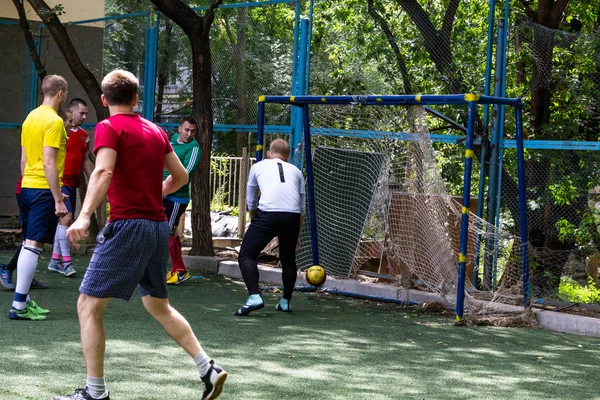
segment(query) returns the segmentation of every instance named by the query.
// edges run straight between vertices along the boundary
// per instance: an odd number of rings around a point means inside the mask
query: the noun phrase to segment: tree
[[[25,11],[23,1],[21,0],[13,0],[13,4],[14,4],[18,12],[19,20],[20,27],[24,35],[27,45],[30,56],[34,62],[37,72],[40,81],[44,81],[43,80],[47,74],[45,67],[43,64],[35,47],[33,36],[30,27]]]
[[[27,0],[47,27],[51,33],[69,67],[85,91],[93,105],[99,122],[108,116],[108,111],[102,104],[100,100],[101,89],[93,74],[89,70],[82,62],[66,30],[58,17],[56,10],[51,8],[42,0]],[[26,17],[23,5],[23,1],[17,0],[12,0],[19,14],[20,26],[37,69],[41,81],[48,74],[41,61],[33,43],[33,37],[28,23]],[[93,214],[90,223],[90,235],[95,238],[100,229],[98,221],[95,214]],[[82,200],[85,198],[87,186],[84,179],[80,188],[80,193]],[[94,155],[90,150],[90,158],[94,161]]]
[[[213,255],[212,235],[210,215],[210,159],[213,130],[211,76],[210,29],[215,17],[215,12],[223,0],[212,0],[203,15],[198,15],[192,8],[180,1],[166,0],[151,0],[154,5],[164,14],[183,29],[191,43],[192,70],[193,84],[192,114],[199,123],[197,136],[203,155],[198,169],[195,174],[192,186],[192,229],[194,233],[190,255]]]
[[[55,10],[49,7],[44,0],[27,0],[47,27],[55,41],[69,67],[87,94],[95,110],[99,122],[108,117],[108,111],[102,104],[100,98],[101,94],[101,89],[99,84],[93,74],[83,63],[65,28],[62,24]]]

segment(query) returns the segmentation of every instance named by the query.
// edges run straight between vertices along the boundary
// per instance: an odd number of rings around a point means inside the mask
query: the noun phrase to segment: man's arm
[[[163,181],[162,194],[163,196],[167,195],[176,191],[184,185],[188,183],[189,179],[188,173],[175,153],[176,152],[169,152],[165,157],[165,169],[171,174]]]
[[[189,179],[191,182],[191,178],[199,165],[202,153],[200,147],[194,147],[189,151],[187,151],[182,162],[183,165],[189,175]]]
[[[89,157],[88,153],[87,151],[84,155],[83,162],[83,169],[85,173],[88,178],[88,180],[90,179],[94,169],[94,167]]]
[[[95,168],[91,174],[89,181],[86,197],[79,216],[73,225],[67,230],[67,235],[73,244],[78,247],[76,241],[85,239],[87,235],[86,231],[89,226],[91,216],[105,197],[111,181],[117,157],[117,152],[111,148],[105,147],[100,147],[97,152]]]
[[[259,188],[254,166],[250,169],[246,191],[246,197],[247,209],[249,213],[251,219],[255,218],[258,207],[258,200]]]
[[[20,164],[21,176],[23,176],[26,167],[27,159],[25,146],[24,148],[22,145],[21,150],[21,155]]]
[[[60,188],[58,171],[56,163],[56,157],[58,153],[58,149],[50,146],[43,146],[43,158],[44,172],[55,202],[56,216],[63,217],[68,212],[64,203],[64,199]]]

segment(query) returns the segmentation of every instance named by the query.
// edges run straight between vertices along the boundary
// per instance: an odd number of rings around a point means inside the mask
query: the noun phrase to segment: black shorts
[[[179,225],[179,221],[181,217],[185,212],[189,203],[190,202],[182,203],[175,202],[166,198],[163,198],[163,205],[171,231],[175,230],[175,228]]]

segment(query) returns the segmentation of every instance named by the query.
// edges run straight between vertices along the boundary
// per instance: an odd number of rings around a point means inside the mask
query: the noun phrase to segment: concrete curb
[[[328,278],[325,286],[331,291],[346,295],[367,296],[371,298],[391,301],[402,302],[409,304],[419,304],[437,302],[450,306],[441,296],[434,293],[426,292],[410,289],[405,289],[383,284],[356,281],[352,279],[346,279]],[[533,309],[538,322],[543,328],[559,332],[590,336],[600,337],[600,319],[544,310]],[[221,261],[215,257],[184,256],[184,260],[189,269],[202,271],[207,273],[224,276],[235,279],[242,279],[237,261]],[[267,266],[259,265],[260,281],[263,283],[277,286],[281,286],[281,269]],[[298,274],[297,286],[308,285],[303,275]]]

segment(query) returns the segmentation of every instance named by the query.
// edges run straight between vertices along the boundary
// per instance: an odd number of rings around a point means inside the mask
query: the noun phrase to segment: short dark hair
[[[189,122],[188,123],[196,126],[197,127],[198,125],[196,121],[193,117],[189,116],[184,116],[181,120],[179,126],[182,126],[185,122]]]
[[[43,79],[42,86],[42,91],[44,96],[49,97],[54,97],[60,90],[67,91],[67,82],[63,76],[57,75],[48,75]]]
[[[72,116],[72,113],[69,108],[62,108],[57,111],[58,116],[60,116],[65,122],[68,118],[68,114],[71,114]]]
[[[76,107],[78,108],[80,104],[81,105],[87,108],[87,104],[83,99],[79,98],[74,98],[69,102],[68,107],[70,109],[72,109]]]
[[[123,70],[114,70],[106,75],[102,81],[101,88],[104,96],[109,105],[131,105],[137,94],[139,83],[138,79],[131,72]]]

